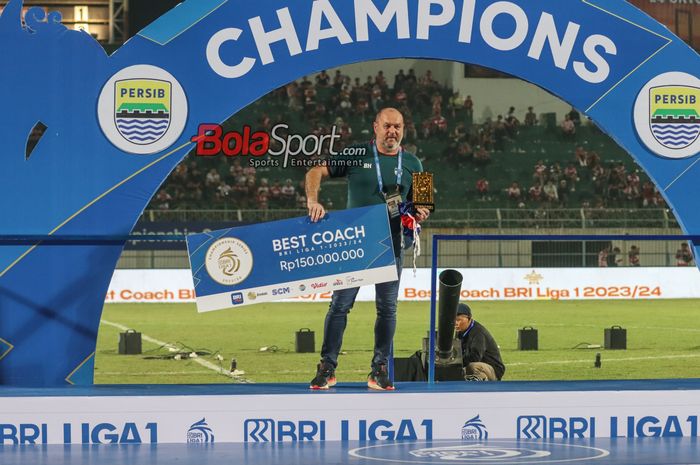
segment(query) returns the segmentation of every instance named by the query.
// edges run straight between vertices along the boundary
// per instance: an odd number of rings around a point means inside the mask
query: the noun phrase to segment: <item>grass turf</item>
[[[548,380],[700,378],[700,302],[696,300],[609,301],[560,301],[472,302],[473,316],[490,330],[499,344],[507,369],[504,380]],[[308,382],[314,375],[319,353],[295,354],[295,332],[302,327],[315,331],[316,351],[320,351],[327,303],[273,303],[198,315],[194,304],[109,304],[105,306],[97,344],[95,382],[99,384],[135,383],[139,384],[220,383],[233,382],[228,378],[189,359],[183,360],[163,358],[173,355],[157,343],[146,341],[145,336],[191,350],[204,350],[223,356],[221,363],[213,356],[199,357],[228,371],[231,359],[235,358],[246,379],[255,382]],[[337,374],[339,381],[364,381],[368,373],[373,344],[374,304],[362,302],[357,304],[350,314]],[[395,356],[406,357],[421,348],[421,338],[426,336],[429,318],[429,303],[400,302],[398,327],[395,339]],[[578,343],[603,344],[604,328],[619,325],[627,329],[627,350],[573,349]],[[118,355],[118,335],[122,330],[106,322],[123,325],[143,333],[143,355]],[[539,351],[517,351],[517,328],[532,326],[539,330]],[[595,356],[599,351],[602,356],[602,368],[593,368]],[[265,346],[277,349],[263,352],[258,349]]]

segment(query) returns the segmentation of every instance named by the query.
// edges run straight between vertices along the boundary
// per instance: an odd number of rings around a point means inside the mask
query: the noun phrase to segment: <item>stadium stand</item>
[[[371,138],[371,122],[376,111],[387,106],[398,107],[406,117],[405,147],[416,153],[436,176],[436,200],[441,209],[494,208],[545,210],[581,208],[593,211],[614,208],[666,208],[663,199],[648,178],[622,149],[592,124],[582,120],[576,109],[558,118],[552,114],[535,115],[531,107],[523,122],[519,122],[512,107],[492,120],[473,122],[472,96],[466,98],[435,81],[430,72],[420,77],[411,71],[394,76],[391,88],[382,72],[365,78],[344,76],[340,70],[333,77],[323,71],[312,80],[307,77],[277,89],[223,123],[223,131],[240,131],[247,124],[254,130],[269,131],[279,123],[288,124],[290,134],[329,134],[334,124],[341,135],[342,147]],[[250,167],[246,156],[197,156],[193,151],[175,170],[148,206],[154,210],[203,209],[304,209],[303,168]],[[325,183],[322,199],[330,209],[345,205],[345,183],[340,181]]]

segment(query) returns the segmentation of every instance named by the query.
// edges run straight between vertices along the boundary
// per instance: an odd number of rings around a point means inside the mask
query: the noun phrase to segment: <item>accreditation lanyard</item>
[[[464,339],[473,328],[475,323],[475,320],[472,320],[470,325],[468,328],[461,337],[460,339]]]
[[[378,184],[380,192],[384,194],[384,188],[379,157],[376,141],[373,145],[375,163],[377,175]],[[397,175],[397,191],[400,189],[403,171],[402,168],[402,160],[403,150],[401,147],[398,154],[398,165],[396,173]]]

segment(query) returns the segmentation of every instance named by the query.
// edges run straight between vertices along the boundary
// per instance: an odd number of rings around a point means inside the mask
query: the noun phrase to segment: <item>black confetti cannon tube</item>
[[[442,272],[439,276],[438,324],[437,345],[439,359],[447,359],[451,357],[453,344],[455,319],[459,302],[463,277],[458,271],[449,269]]]

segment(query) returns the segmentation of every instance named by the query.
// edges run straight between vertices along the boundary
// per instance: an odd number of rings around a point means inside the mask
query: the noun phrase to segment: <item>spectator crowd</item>
[[[398,71],[392,79],[380,71],[364,78],[347,76],[339,69],[331,73],[322,71],[312,79],[306,77],[279,88],[233,117],[224,126],[225,130],[241,130],[242,125],[251,125],[254,131],[270,131],[281,122],[288,125],[287,133],[322,136],[332,133],[334,126],[340,137],[339,145],[332,148],[337,151],[352,143],[367,140],[371,137],[371,123],[377,111],[388,106],[397,107],[405,117],[405,148],[417,154],[422,159],[429,158],[429,169],[443,168],[443,176],[436,179],[439,198],[442,183],[466,182],[466,194],[444,198],[448,208],[467,208],[472,201],[486,203],[479,208],[502,207],[539,209],[576,208],[598,209],[628,207],[665,207],[664,201],[658,191],[643,173],[619,160],[613,160],[578,139],[582,123],[580,115],[573,107],[554,132],[532,130],[542,123],[531,105],[520,122],[517,108],[512,106],[494,118],[484,116],[478,123],[474,113],[476,97],[455,91],[435,79],[430,70],[420,75],[411,69]],[[183,209],[296,209],[305,207],[302,168],[251,167],[245,157],[198,157],[192,152],[174,171],[152,200],[150,208],[162,210]],[[568,153],[547,153],[535,163],[529,176],[522,171],[508,179],[504,173],[508,166],[523,165],[522,155],[534,152],[545,142],[544,138],[556,139],[571,149]],[[325,145],[320,156],[328,157],[330,147]],[[429,153],[423,153],[424,147],[429,147]],[[331,197],[322,200],[332,203]]]

